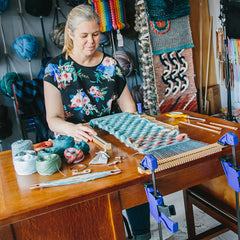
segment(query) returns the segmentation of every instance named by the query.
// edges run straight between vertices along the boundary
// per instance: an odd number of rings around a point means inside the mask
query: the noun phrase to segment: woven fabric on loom
[[[101,21],[100,24],[100,31],[103,32],[120,29],[119,30],[129,27],[129,26],[126,20],[126,16],[125,9],[124,0],[88,0],[88,3],[92,5],[93,9],[97,12],[99,16]]]
[[[189,0],[145,0],[145,3],[146,7],[150,20],[154,21],[158,21],[169,20],[188,15],[191,13],[190,8]]]
[[[191,30],[190,25],[189,16],[186,16],[171,20],[170,21],[170,26],[168,31],[161,32],[161,30],[156,28],[157,27],[153,27],[159,24],[154,25],[154,23],[150,21],[149,22],[149,27],[150,39],[152,47],[152,55],[156,55],[179,50],[194,47]]]
[[[153,56],[153,63],[155,82],[157,93],[159,109],[159,112],[162,113],[174,110],[178,110],[180,109],[184,110],[197,111],[197,102],[196,93],[197,91],[194,80],[194,69],[193,65],[192,48],[182,50]]]

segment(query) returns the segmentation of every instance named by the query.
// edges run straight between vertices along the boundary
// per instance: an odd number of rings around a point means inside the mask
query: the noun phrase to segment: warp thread
[[[48,148],[44,148],[40,150],[37,152],[39,157],[51,154],[58,154],[60,157],[61,150],[60,148],[54,147],[50,147]]]
[[[77,143],[73,146],[75,147],[73,148],[80,149],[82,150],[84,155],[88,154],[90,149],[89,144],[84,141],[81,141]]]
[[[74,147],[75,143],[74,138],[70,136],[67,136],[61,135],[59,136],[55,139],[53,141],[53,147],[61,148],[60,149],[60,157],[64,157],[64,152],[66,148]]]
[[[34,148],[35,152],[37,152],[43,149],[52,147],[53,146],[53,142],[51,141],[45,141],[39,144]]]
[[[16,141],[11,144],[12,156],[14,158],[16,154],[25,150],[34,150],[33,144],[31,140],[25,140],[21,139]]]
[[[36,167],[36,161],[38,157],[35,152],[34,150],[24,150],[26,151],[22,151],[16,154],[13,159],[14,168],[17,174],[20,175],[29,175],[34,173],[37,172]]]
[[[61,165],[62,164],[60,156],[57,154],[47,154],[49,155],[45,155],[40,157],[39,156],[36,162],[36,168],[37,172],[41,175],[50,175],[55,173],[59,171],[60,171]]]
[[[64,156],[68,165],[69,164],[77,163],[81,162],[84,158],[85,157],[82,150],[81,149],[77,149],[73,147],[65,149],[64,154]]]

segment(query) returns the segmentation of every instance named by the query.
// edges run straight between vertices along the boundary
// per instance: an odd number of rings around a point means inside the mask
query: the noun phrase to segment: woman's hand
[[[96,135],[96,131],[89,126],[79,123],[81,124],[72,124],[70,128],[69,126],[68,133],[68,135],[73,137],[75,141],[86,141],[84,142],[92,141],[92,135]]]

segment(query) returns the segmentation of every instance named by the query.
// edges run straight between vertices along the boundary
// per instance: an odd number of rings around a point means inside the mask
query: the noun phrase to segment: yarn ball
[[[13,91],[13,89],[12,84],[18,81],[23,81],[23,80],[22,76],[14,72],[10,72],[6,74],[5,74],[0,82],[0,89],[3,94],[9,97],[13,97],[14,96]]]
[[[81,149],[82,150],[84,155],[88,154],[90,149],[89,144],[84,141],[79,141],[81,142],[76,143],[74,147],[74,148],[79,149]]]
[[[39,42],[36,38],[31,35],[26,34],[19,37],[13,42],[13,47],[15,51],[21,58],[31,60],[29,59],[35,58],[39,49]]]
[[[38,156],[40,157],[45,155],[54,154],[58,154],[60,157],[61,153],[61,148],[53,147],[48,147],[50,148],[45,148],[38,151]]]
[[[125,77],[127,77],[131,75],[134,69],[134,64],[132,59],[129,55],[129,54],[123,51],[116,51],[114,55],[115,59],[116,58],[120,65],[122,69],[122,72]]]
[[[55,26],[52,31],[49,35],[50,38],[53,43],[60,49],[62,49],[64,45],[64,32],[66,23],[64,22],[62,23],[60,23]]]
[[[71,148],[67,148],[66,150],[65,148],[64,154],[65,160],[66,158],[66,163],[69,164],[77,163],[81,162],[84,158],[85,157],[82,150],[81,149]]]
[[[8,9],[9,1],[10,0],[4,0],[0,1],[0,14],[1,14],[7,10]]]
[[[16,154],[25,150],[34,150],[33,144],[31,140],[25,140],[21,139],[16,141],[11,144],[12,156],[14,158]]]
[[[48,154],[50,155],[46,155],[39,157],[38,158],[36,161],[36,168],[37,172],[41,175],[50,175],[55,173],[59,171],[61,167],[61,163],[62,164],[60,156],[56,154]]]
[[[55,139],[53,141],[53,147],[60,148],[60,156],[63,157],[64,155],[64,150],[67,148],[74,147],[75,143],[74,138],[70,136],[67,136],[61,135],[59,136]]]

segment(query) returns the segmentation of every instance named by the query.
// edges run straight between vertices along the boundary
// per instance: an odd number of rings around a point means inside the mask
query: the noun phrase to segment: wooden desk
[[[110,240],[117,239],[121,240],[125,239],[125,234],[121,210],[138,205],[147,201],[144,189],[142,183],[151,180],[151,175],[142,174],[138,173],[137,167],[144,157],[143,155],[132,155],[135,151],[127,147],[114,137],[106,133],[102,138],[107,141],[112,143],[113,148],[109,153],[111,157],[110,162],[116,156],[122,155],[128,157],[122,163],[117,165],[122,171],[121,174],[83,183],[75,184],[64,186],[30,190],[29,186],[33,184],[58,179],[63,177],[59,172],[50,176],[42,176],[37,173],[27,176],[19,176],[15,174],[11,156],[11,151],[0,152],[0,240],[23,239],[44,239],[53,240],[99,239]],[[158,189],[163,195],[163,196],[201,183],[224,174],[218,157],[231,153],[231,148],[225,148],[222,152],[186,163],[157,173],[156,177]],[[216,142],[220,137],[230,129],[225,129],[220,135],[182,125],[179,131],[188,133],[190,138],[210,143]],[[83,163],[88,163],[95,155],[100,150],[97,146],[90,142],[90,153],[86,158]],[[223,123],[229,125],[240,127],[239,124],[229,122],[219,119],[207,117],[208,121]],[[183,119],[173,121],[164,115],[158,115],[156,119],[174,124]],[[96,166],[92,168],[94,172],[115,168],[106,166]],[[68,176],[72,176],[68,166],[64,165],[62,171]],[[194,113],[190,114],[194,116],[202,117],[204,116]],[[240,136],[240,131],[234,132]]]

